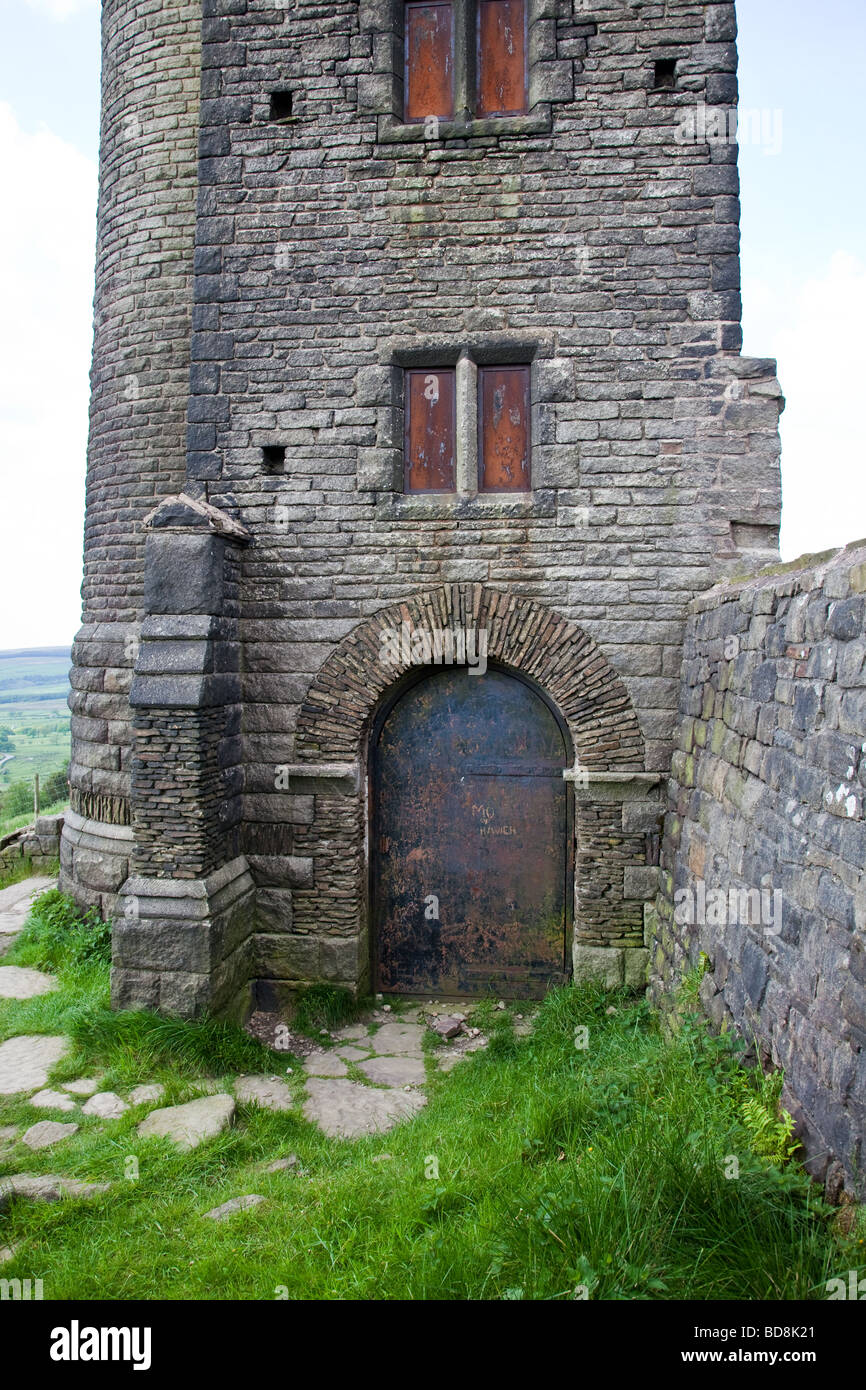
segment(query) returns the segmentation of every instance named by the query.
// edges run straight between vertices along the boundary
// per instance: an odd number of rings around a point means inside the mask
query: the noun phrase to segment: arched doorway
[[[572,762],[566,727],[545,696],[524,678],[492,666],[482,676],[458,667],[412,679],[383,709],[371,732],[371,895],[375,987],[385,993],[430,994],[440,997],[491,992],[514,998],[537,996],[567,978],[573,897],[573,820],[569,786],[562,773]]]

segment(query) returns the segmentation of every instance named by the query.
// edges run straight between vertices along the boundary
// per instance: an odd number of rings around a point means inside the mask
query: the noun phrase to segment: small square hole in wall
[[[279,445],[263,446],[262,456],[264,471],[268,474],[277,474],[285,471],[286,457],[286,447]]]
[[[282,122],[287,121],[293,116],[293,93],[288,90],[278,90],[270,93],[270,107],[269,114],[271,122]]]
[[[655,62],[653,86],[655,90],[670,91],[676,90],[676,59],[660,59]]]

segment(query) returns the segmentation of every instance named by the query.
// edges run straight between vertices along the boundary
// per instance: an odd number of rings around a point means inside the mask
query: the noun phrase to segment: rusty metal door
[[[549,704],[528,682],[494,668],[481,675],[457,667],[422,677],[399,697],[372,733],[372,834],[371,879],[376,985],[383,992],[450,996],[490,992],[514,998],[537,997],[567,976],[566,946],[572,896],[572,818],[568,785],[561,774],[570,761],[566,738]]]

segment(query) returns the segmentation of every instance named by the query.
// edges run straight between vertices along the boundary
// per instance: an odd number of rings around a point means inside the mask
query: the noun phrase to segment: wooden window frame
[[[469,334],[454,332],[407,336],[396,335],[382,344],[380,361],[360,364],[354,380],[357,406],[376,412],[375,436],[357,450],[355,482],[359,494],[377,494],[381,517],[451,515],[456,511],[474,516],[505,514],[554,515],[556,489],[578,487],[573,451],[555,444],[560,405],[576,405],[575,359],[558,354],[557,333],[538,329],[528,334],[512,331]],[[478,371],[484,367],[528,366],[530,375],[530,414],[528,490],[522,493],[478,493]],[[410,370],[431,370],[431,363],[456,372],[456,492],[429,496],[405,493],[405,373]]]
[[[484,352],[478,362],[473,351],[464,349],[456,362],[429,364],[417,360],[401,368],[403,410],[401,492],[406,497],[438,496],[525,497],[533,492],[533,451],[534,445],[533,412],[535,407],[532,357],[499,361]],[[446,488],[409,487],[412,431],[410,379],[414,377],[447,374],[452,378],[454,387],[451,423],[454,454],[454,486]],[[485,486],[483,374],[490,372],[518,372],[524,376],[523,398],[525,415],[526,465],[520,486]]]
[[[371,40],[370,71],[358,73],[357,107],[363,118],[375,118],[377,144],[406,146],[400,157],[419,158],[430,144],[490,135],[529,136],[550,134],[555,107],[575,100],[575,62],[564,50],[558,32],[559,21],[550,0],[526,0],[528,91],[525,114],[484,116],[472,113],[475,107],[477,43],[476,0],[453,0],[455,20],[454,116],[406,120],[404,0],[359,0],[360,32]]]

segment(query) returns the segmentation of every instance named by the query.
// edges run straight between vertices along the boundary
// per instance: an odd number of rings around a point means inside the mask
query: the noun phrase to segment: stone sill
[[[170,903],[183,901],[185,917],[205,918],[213,908],[213,899],[220,894],[227,894],[232,899],[252,891],[254,886],[245,857],[239,856],[203,877],[194,879],[160,878],[136,874],[128,878],[121,891],[121,900],[132,898],[139,900],[138,912],[126,914],[128,921],[134,921],[138,917],[159,917],[180,915],[171,910]],[[141,904],[154,903],[154,910],[149,912]]]
[[[376,501],[376,518],[387,520],[485,520],[493,518],[529,518],[552,517],[556,514],[555,492],[546,490],[529,493],[491,494],[378,494]]]
[[[380,115],[378,125],[378,144],[424,143],[433,154],[442,142],[453,140],[470,140],[483,137],[514,137],[547,134],[552,130],[551,106],[540,102],[529,114],[472,119],[438,120],[436,139],[426,136],[426,122],[401,123],[394,115]]]
[[[283,764],[279,765],[288,777],[290,793],[313,794],[317,792],[336,794],[354,794],[360,789],[360,766],[356,763],[339,764],[335,763]]]

